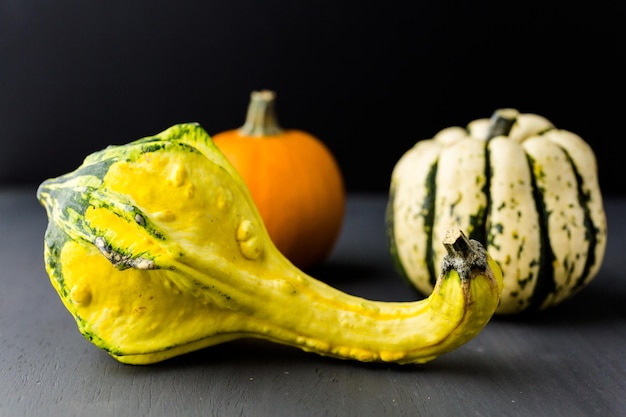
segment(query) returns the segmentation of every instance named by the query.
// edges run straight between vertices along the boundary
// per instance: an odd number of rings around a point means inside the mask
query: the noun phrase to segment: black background
[[[547,116],[557,127],[576,132],[592,146],[598,159],[600,181],[605,195],[624,195],[622,187],[625,54],[623,1],[572,2],[566,1],[487,2],[471,1],[214,0],[142,1],[0,0],[0,184],[35,183],[74,169],[86,155],[109,144],[119,144],[157,133],[175,123],[197,121],[211,134],[243,125],[250,91],[267,88],[276,91],[279,120],[284,127],[308,130],[327,144],[342,167],[349,191],[386,191],[395,161],[418,140],[432,137],[440,129],[490,115],[498,107],[510,107]]]

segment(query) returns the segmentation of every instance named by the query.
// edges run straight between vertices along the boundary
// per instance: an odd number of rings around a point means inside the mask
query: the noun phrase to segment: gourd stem
[[[258,137],[279,135],[283,130],[278,123],[275,108],[276,93],[270,90],[252,91],[244,125],[238,131],[244,136],[253,136]]]
[[[450,256],[458,256],[467,257],[471,250],[469,241],[463,232],[459,229],[453,229],[448,231],[443,242],[443,244],[447,251]]]
[[[489,131],[488,129],[487,140],[488,140],[498,136],[508,136],[511,129],[517,120],[519,113],[516,109],[508,108],[499,109],[494,112],[490,120]]]
[[[471,269],[477,269],[485,272],[487,265],[487,257],[483,247],[475,242],[470,241],[464,233],[459,229],[453,229],[448,231],[442,245],[446,248],[448,254],[444,258],[442,262],[442,274],[446,274],[450,270],[456,270],[462,279],[470,279]]]

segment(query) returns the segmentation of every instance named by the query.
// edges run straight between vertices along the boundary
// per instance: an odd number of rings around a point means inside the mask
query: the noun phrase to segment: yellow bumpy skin
[[[502,287],[501,270],[477,241],[471,241],[458,229],[443,240],[449,255],[443,260],[437,286],[429,297],[415,302],[380,302],[346,294],[305,274],[289,262],[274,246],[242,180],[199,124],[178,124],[159,134],[119,146],[112,146],[88,156],[77,170],[41,183],[36,196],[45,208],[49,219],[44,248],[45,264],[52,283],[85,338],[125,364],[149,364],[237,338],[262,338],[326,356],[369,362],[424,363],[453,350],[472,339],[489,322],[497,307]]]

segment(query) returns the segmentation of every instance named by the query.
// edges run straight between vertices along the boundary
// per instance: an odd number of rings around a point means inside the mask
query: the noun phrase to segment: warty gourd
[[[122,145],[111,146],[89,155],[75,171],[44,181],[37,190],[37,197],[45,208],[49,219],[44,241],[45,266],[51,282],[85,338],[121,362],[131,364],[149,364],[237,338],[261,338],[330,357],[368,362],[425,363],[471,340],[489,322],[497,306],[502,286],[501,271],[480,243],[468,239],[461,230],[454,230],[442,238],[449,255],[442,260],[441,275],[430,297],[415,302],[391,302],[375,301],[344,293],[302,272],[277,250],[270,239],[245,184],[202,127],[194,123],[178,124],[159,134]]]

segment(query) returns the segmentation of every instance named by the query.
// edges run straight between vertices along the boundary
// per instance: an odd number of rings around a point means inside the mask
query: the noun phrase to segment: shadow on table
[[[446,355],[446,360],[437,359],[425,364],[412,364],[404,365],[393,363],[371,362],[361,362],[354,360],[337,359],[303,351],[298,348],[284,345],[260,339],[241,339],[214,346],[141,368],[148,369],[159,369],[165,371],[175,369],[211,367],[227,367],[235,369],[288,368],[295,369],[327,369],[340,367],[363,371],[374,371],[379,372],[383,370],[398,372],[423,372],[448,370],[469,375],[474,375],[480,366],[458,366],[464,362],[472,363],[461,357],[459,363],[450,355]],[[137,367],[131,366],[133,372]],[[438,365],[431,365],[438,361]],[[453,362],[447,363],[451,358]]]
[[[586,287],[569,299],[556,306],[542,311],[526,314],[507,316],[495,316],[495,320],[513,323],[517,322],[539,326],[567,324],[572,325],[592,325],[599,322],[622,321],[626,320],[626,281],[620,283],[621,277],[599,276]]]

